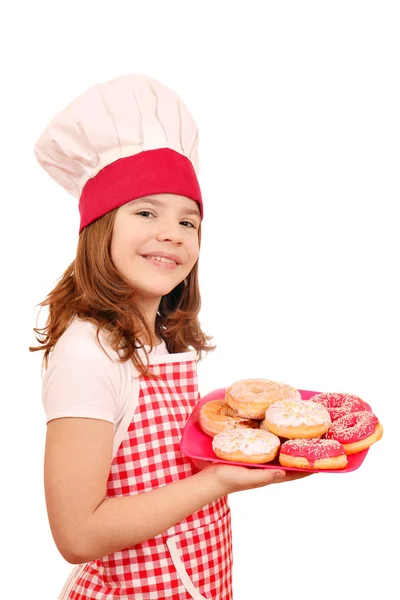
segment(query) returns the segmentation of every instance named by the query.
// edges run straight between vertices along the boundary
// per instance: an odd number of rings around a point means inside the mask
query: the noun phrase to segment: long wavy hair
[[[49,308],[48,316],[45,327],[33,327],[39,346],[28,347],[31,352],[44,350],[43,367],[48,368],[49,355],[60,337],[75,317],[91,322],[97,327],[96,339],[105,352],[100,340],[100,333],[104,331],[108,333],[107,337],[110,347],[119,354],[121,362],[131,360],[137,369],[144,375],[152,376],[148,369],[148,353],[138,338],[139,330],[150,341],[154,337],[146,318],[137,301],[137,293],[128,282],[124,280],[114,265],[111,258],[111,242],[116,213],[118,209],[114,209],[82,230],[79,237],[75,259],[65,271],[54,288],[38,306]],[[169,353],[183,352],[191,348],[197,351],[198,360],[201,360],[203,352],[215,350],[216,346],[209,343],[212,338],[202,331],[198,317],[201,306],[201,300],[198,279],[198,260],[187,277],[167,295],[162,297],[156,317],[155,332],[165,343]],[[138,352],[139,348],[144,351],[147,361],[147,366],[142,362]],[[201,242],[201,228],[199,228],[199,247]]]

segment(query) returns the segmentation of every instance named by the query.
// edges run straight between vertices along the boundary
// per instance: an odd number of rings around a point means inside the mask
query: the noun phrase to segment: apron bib
[[[135,546],[77,566],[66,583],[59,600],[160,600],[165,598],[184,600],[232,600],[232,545],[230,511],[226,496],[211,503],[161,534]],[[137,401],[128,409],[119,432],[120,442],[116,432],[116,446],[107,485],[107,498],[139,494],[190,476],[199,471],[189,459],[181,454],[180,443],[183,429],[199,398],[197,383],[196,351],[175,354],[150,356],[150,372],[159,377],[155,380],[143,375],[133,375],[139,388]]]

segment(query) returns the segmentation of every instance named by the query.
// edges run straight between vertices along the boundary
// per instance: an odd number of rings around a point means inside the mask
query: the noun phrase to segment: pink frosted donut
[[[311,397],[312,401],[322,404],[328,411],[332,421],[334,421],[347,414],[360,411],[367,411],[372,412],[371,408],[367,403],[357,396],[349,394],[339,393],[321,393]]]
[[[335,440],[312,438],[306,438],[302,439],[288,440],[281,445],[279,457],[279,461],[282,466],[301,468],[322,469],[340,469],[347,466],[347,457],[343,446]]]
[[[324,436],[328,439],[333,439],[340,442],[343,446],[346,454],[353,454],[364,450],[381,438],[383,433],[383,429],[377,417],[372,412],[366,411],[360,411],[345,415],[336,420],[328,430]]]

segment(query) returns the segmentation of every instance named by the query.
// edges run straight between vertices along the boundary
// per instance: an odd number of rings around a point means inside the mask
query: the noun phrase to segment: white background
[[[71,568],[56,551],[47,522],[42,479],[45,419],[41,403],[40,353],[30,354],[37,307],[75,256],[79,218],[77,203],[40,168],[33,155],[33,145],[51,118],[91,85],[128,73],[146,73],[176,90],[190,109],[200,129],[201,183],[205,206],[200,273],[203,305],[200,322],[219,347],[198,366],[201,394],[245,377],[263,377],[284,381],[304,390],[355,392],[371,404],[385,427],[383,440],[373,446],[360,470],[345,474],[320,474],[298,481],[231,495],[234,542],[234,587],[236,600],[283,598],[342,600],[399,597],[397,574],[400,502],[398,482],[399,360],[399,225],[395,210],[399,196],[400,99],[399,88],[399,11],[397,2],[342,1],[228,2],[97,2],[63,2],[14,3],[2,16],[2,237],[2,473],[2,598],[54,600]]]

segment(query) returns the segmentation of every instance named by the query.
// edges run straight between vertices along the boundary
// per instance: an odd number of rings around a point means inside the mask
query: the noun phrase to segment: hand
[[[223,495],[239,491],[262,487],[274,483],[278,483],[286,481],[290,481],[303,478],[312,474],[312,472],[288,471],[278,469],[268,469],[245,467],[219,463],[212,463],[205,467],[202,472],[208,472],[221,488]]]

